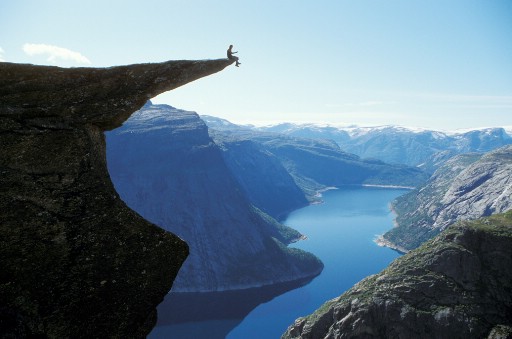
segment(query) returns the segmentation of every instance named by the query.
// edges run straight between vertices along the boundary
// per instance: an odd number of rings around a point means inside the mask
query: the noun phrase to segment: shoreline
[[[310,201],[310,205],[315,205],[325,203],[322,199],[322,193],[331,190],[335,190],[340,189],[344,187],[371,187],[375,188],[396,189],[404,189],[413,190],[416,188],[411,186],[389,185],[367,184],[350,184],[348,185],[342,185],[339,187],[333,186],[329,186],[319,190],[315,192],[314,198],[319,200],[311,202]],[[398,252],[403,255],[410,251],[384,238],[382,233],[382,235],[376,235],[373,241],[377,246],[382,247],[386,247]],[[394,227],[398,226],[396,219],[397,214],[393,207],[390,201],[389,206],[390,211],[395,215],[392,222]],[[307,236],[303,235],[300,237],[291,243],[294,243],[303,240],[307,240]]]
[[[336,190],[340,188],[333,186],[329,186],[327,187],[326,187],[316,191],[312,198],[316,200],[312,201],[311,201],[309,205],[313,205],[322,204],[325,202],[321,199],[323,195],[321,194],[323,193],[330,190]]]
[[[400,189],[407,189],[411,190],[415,189],[415,187],[409,186],[391,185],[387,185],[369,184],[363,184],[360,186],[367,187],[385,188]]]
[[[406,254],[410,251],[406,249],[398,245],[397,245],[390,241],[384,238],[383,235],[377,235],[373,240],[374,243],[381,247],[386,247],[398,252],[402,254]]]

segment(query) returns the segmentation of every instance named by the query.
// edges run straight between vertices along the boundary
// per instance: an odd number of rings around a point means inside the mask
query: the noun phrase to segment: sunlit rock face
[[[396,222],[397,226],[383,235],[385,242],[392,247],[405,251],[415,248],[425,241],[433,237],[458,220],[472,220],[484,216],[505,212],[512,209],[512,146],[508,145],[484,154],[471,153],[455,156],[438,169],[430,179],[424,185],[409,193],[396,199],[393,203],[393,208],[397,214]]]
[[[0,321],[2,332],[15,337],[39,336],[44,337],[143,337],[150,331],[156,320],[155,307],[169,290],[180,267],[188,254],[188,247],[181,239],[145,220],[125,205],[113,187],[106,166],[104,131],[118,127],[151,97],[221,70],[233,63],[227,59],[196,61],[172,61],[154,64],[142,64],[105,68],[64,68],[0,62],[0,235]]]

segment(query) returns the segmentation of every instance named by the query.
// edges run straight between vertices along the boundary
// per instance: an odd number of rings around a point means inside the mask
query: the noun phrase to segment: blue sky
[[[242,64],[157,97],[153,101],[228,119],[235,122],[273,122],[284,121],[371,125],[393,124],[447,130],[496,126],[512,126],[512,1],[508,0],[298,0],[248,1],[148,0],[142,1],[0,0],[0,60],[11,62],[58,65],[64,67],[97,67],[181,59],[222,59],[229,44],[234,44]]]

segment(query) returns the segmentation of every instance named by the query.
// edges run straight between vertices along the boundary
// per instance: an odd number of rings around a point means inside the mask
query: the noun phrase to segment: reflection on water
[[[325,266],[321,274],[311,281],[238,291],[215,293],[170,293],[158,309],[158,324],[148,338],[192,339],[211,338],[246,339],[278,338],[296,318],[309,314],[322,305],[325,301],[336,297],[365,277],[380,271],[400,255],[390,249],[377,246],[373,241],[376,235],[383,233],[392,227],[393,216],[389,209],[389,202],[407,191],[398,189],[346,187],[324,193],[324,203],[309,206],[291,213],[284,223],[307,235],[308,239],[291,245],[315,254],[321,259]]]
[[[270,301],[275,297],[289,291],[305,285],[312,280],[308,279],[295,282],[235,291],[199,293],[170,293],[158,307],[158,321],[156,327],[147,338],[176,338],[183,339],[188,338],[192,339],[203,338],[224,338],[254,309],[260,304]]]

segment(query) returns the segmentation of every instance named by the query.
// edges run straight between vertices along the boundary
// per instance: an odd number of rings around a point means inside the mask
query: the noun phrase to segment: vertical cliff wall
[[[153,105],[149,103],[136,113],[122,127],[107,134],[108,145],[107,152],[109,169],[115,186],[123,200],[131,207],[147,219],[180,236],[188,243],[191,252],[175,281],[173,292],[208,292],[243,289],[313,278],[321,272],[323,265],[313,254],[297,249],[289,248],[284,245],[301,237],[299,232],[279,224],[275,220],[254,208],[224,161],[220,149],[209,136],[207,127],[196,113],[184,111],[165,105]]]
[[[178,270],[188,254],[188,247],[182,240],[150,223],[131,210],[121,201],[110,180],[106,165],[104,132],[119,126],[151,97],[224,69],[233,62],[226,59],[197,61],[174,61],[152,64],[142,64],[105,68],[64,68],[6,63],[0,63],[0,320],[1,331],[16,337],[36,336],[47,337],[143,337],[154,325],[156,317],[155,307],[171,287]]]

